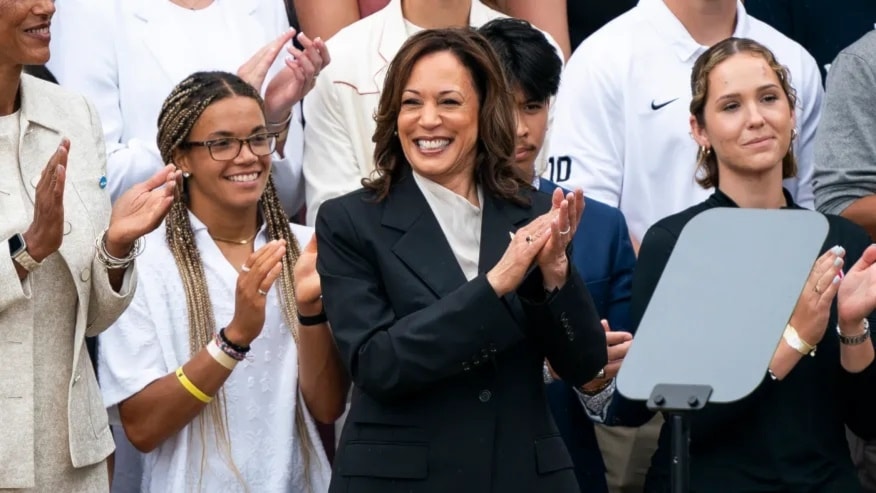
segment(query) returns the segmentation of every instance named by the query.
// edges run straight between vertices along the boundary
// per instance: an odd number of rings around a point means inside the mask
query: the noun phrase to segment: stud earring
[[[183,172],[182,175],[184,179],[187,179],[191,177],[191,173],[189,172]]]

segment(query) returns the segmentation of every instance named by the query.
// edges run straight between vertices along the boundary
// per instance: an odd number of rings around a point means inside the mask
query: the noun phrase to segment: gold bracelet
[[[214,399],[207,395],[191,382],[184,373],[182,366],[180,366],[176,371],[176,376],[183,387],[193,396],[200,401],[206,404],[210,403]]]
[[[215,361],[230,371],[234,370],[235,366],[239,362],[227,354],[219,347],[214,339],[207,344],[206,348]]]
[[[812,345],[803,340],[799,335],[796,329],[791,324],[787,324],[783,336],[784,341],[792,348],[805,356],[806,355],[815,356],[817,345]]]

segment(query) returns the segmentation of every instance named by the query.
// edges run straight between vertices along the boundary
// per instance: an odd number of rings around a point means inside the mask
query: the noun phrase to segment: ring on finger
[[[569,225],[564,231],[560,231],[559,234],[561,235],[565,235],[569,234],[571,230],[571,226]]]
[[[263,296],[266,296],[267,294],[268,293],[260,288],[259,287],[258,292],[259,294]]]
[[[606,372],[604,367],[600,369],[595,378],[598,379],[604,379],[605,377]]]
[[[240,270],[245,273],[250,272],[251,268],[244,264],[242,264]]]

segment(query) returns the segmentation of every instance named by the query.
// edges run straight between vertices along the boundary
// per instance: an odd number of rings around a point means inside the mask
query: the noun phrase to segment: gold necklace
[[[258,229],[253,235],[246,239],[240,240],[231,239],[227,239],[215,236],[210,233],[210,237],[215,241],[227,243],[231,244],[244,245],[248,244],[254,239],[258,232]]]

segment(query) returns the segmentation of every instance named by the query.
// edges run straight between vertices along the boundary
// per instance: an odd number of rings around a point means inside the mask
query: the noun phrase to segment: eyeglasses
[[[211,157],[217,161],[229,161],[235,159],[239,154],[244,143],[248,145],[251,152],[257,156],[264,156],[272,154],[276,148],[278,133],[259,133],[243,139],[232,137],[225,137],[203,141],[189,141],[182,143],[186,147],[193,147],[197,146],[206,147]]]

